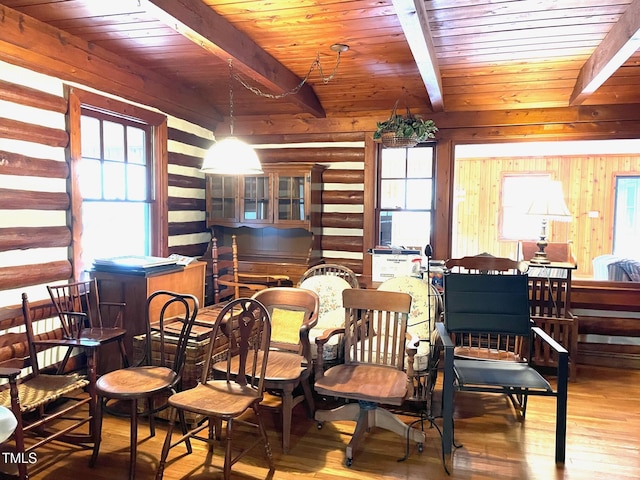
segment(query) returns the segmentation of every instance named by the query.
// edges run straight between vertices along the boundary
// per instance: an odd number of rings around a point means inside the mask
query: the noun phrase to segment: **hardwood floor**
[[[489,479],[493,480],[510,479],[539,480],[559,479],[586,480],[602,479],[631,480],[640,477],[640,409],[637,403],[640,396],[640,370],[632,371],[579,365],[577,381],[569,384],[567,456],[565,466],[556,466],[554,462],[555,403],[552,398],[536,397],[530,398],[526,422],[518,422],[506,397],[457,392],[455,400],[455,439],[461,445],[447,462],[451,475],[445,473],[441,458],[440,440],[436,429],[428,429],[424,451],[419,454],[413,445],[409,458],[403,462],[396,461],[404,455],[404,441],[390,432],[375,430],[368,436],[363,450],[355,452],[352,468],[344,466],[344,449],[355,423],[327,423],[319,430],[314,421],[306,417],[303,405],[296,406],[292,428],[290,454],[283,456],[276,414],[265,412],[276,469],[269,478],[262,450],[256,449],[233,467],[233,478],[268,478],[289,480],[294,478],[337,479]],[[60,445],[38,449],[38,462],[31,470],[31,480],[76,479],[116,480],[126,477],[128,469],[129,426],[126,419],[105,417],[102,445],[97,467],[91,469],[87,466],[91,451]],[[202,467],[207,454],[202,444],[194,444],[194,454],[182,456],[182,447],[173,448],[171,458],[182,457],[166,466],[165,480],[222,478],[220,470]],[[162,421],[155,437],[150,439],[147,424],[140,424],[137,475],[140,480],[153,479],[165,431]],[[222,465],[221,449],[217,448],[212,459],[213,465]],[[405,415],[407,423],[415,419]],[[440,407],[437,403],[434,408],[437,413]]]

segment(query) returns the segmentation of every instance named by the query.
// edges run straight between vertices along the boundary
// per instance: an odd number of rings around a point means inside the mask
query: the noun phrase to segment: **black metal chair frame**
[[[436,324],[444,349],[442,415],[443,419],[443,430],[442,441],[444,454],[450,454],[455,443],[454,434],[453,409],[454,391],[463,391],[508,394],[520,418],[524,421],[528,396],[550,396],[556,399],[555,463],[564,463],[566,451],[566,424],[568,368],[568,351],[533,323],[530,318],[527,275],[510,275],[454,274],[445,275],[444,304],[444,321]],[[454,358],[454,344],[449,335],[462,332],[522,335],[530,353],[535,337],[545,343],[558,354],[557,385],[555,391],[550,385],[528,362],[532,355],[526,355],[527,362]]]

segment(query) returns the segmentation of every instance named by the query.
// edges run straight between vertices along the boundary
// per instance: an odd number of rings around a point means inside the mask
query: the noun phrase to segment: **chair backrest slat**
[[[359,289],[345,289],[343,293],[343,305],[345,309],[345,363],[372,363],[384,365],[402,370],[404,366],[405,349],[408,319],[411,303],[411,296],[406,293]]]
[[[200,383],[205,383],[216,376],[216,372],[224,372],[225,380],[230,383],[234,382],[241,386],[255,389],[260,395],[264,389],[264,381],[270,346],[271,330],[270,316],[266,307],[256,299],[248,298],[239,298],[229,302],[219,313],[211,333],[208,351]],[[220,365],[225,365],[223,370]]]

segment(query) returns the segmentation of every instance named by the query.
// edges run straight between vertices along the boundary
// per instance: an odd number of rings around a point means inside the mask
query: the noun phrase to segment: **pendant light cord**
[[[234,137],[234,122],[233,115],[234,111],[233,104],[233,80],[234,76],[233,72],[232,59],[228,59],[229,71],[229,99],[230,121],[230,135]]]
[[[342,51],[346,51],[348,46],[339,44],[344,48],[341,50],[336,50],[337,54],[337,59],[333,70],[330,75],[324,76],[319,53],[318,52],[316,58],[312,63],[305,77],[294,87],[290,90],[279,94],[272,94],[264,92],[257,87],[250,85],[242,78],[238,75],[232,73],[232,77],[236,79],[240,83],[248,90],[259,96],[274,99],[280,99],[290,95],[298,93],[301,88],[307,83],[313,71],[317,68],[319,71],[322,82],[325,84],[329,83],[336,75],[340,62]]]

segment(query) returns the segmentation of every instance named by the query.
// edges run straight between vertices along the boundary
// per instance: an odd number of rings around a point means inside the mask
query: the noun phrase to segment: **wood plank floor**
[[[513,479],[536,480],[562,479],[581,480],[607,479],[628,480],[640,478],[640,370],[632,371],[600,367],[579,366],[578,380],[569,385],[567,456],[565,466],[556,466],[554,461],[555,402],[551,398],[531,397],[525,423],[518,422],[505,396],[457,393],[455,401],[455,429],[457,443],[462,444],[447,461],[450,476],[443,469],[440,440],[436,429],[428,428],[424,451],[420,454],[412,445],[410,457],[401,463],[397,460],[404,455],[404,440],[383,430],[374,430],[367,439],[363,450],[355,452],[352,468],[344,466],[344,449],[355,423],[327,423],[320,431],[313,420],[307,418],[303,405],[296,407],[292,436],[292,448],[289,454],[282,455],[276,414],[265,413],[276,468],[270,477],[261,449],[256,449],[233,467],[233,478],[268,478],[289,480],[296,478],[332,479]],[[78,479],[114,480],[126,478],[128,470],[129,425],[127,420],[108,416],[104,421],[102,446],[97,466],[92,469],[87,466],[91,452],[61,445],[43,448],[38,451],[38,462],[31,470],[31,480]],[[183,455],[183,447],[173,449],[171,458],[179,458],[166,467],[164,478],[168,480],[222,478],[219,469],[203,466],[207,452],[196,442],[193,455]],[[150,439],[146,422],[140,426],[137,479],[153,479],[165,431],[163,422],[159,422],[157,436]],[[223,462],[219,448],[210,460],[215,467]],[[415,420],[412,416],[404,416],[407,422]],[[434,408],[437,413],[440,407],[437,403]]]

